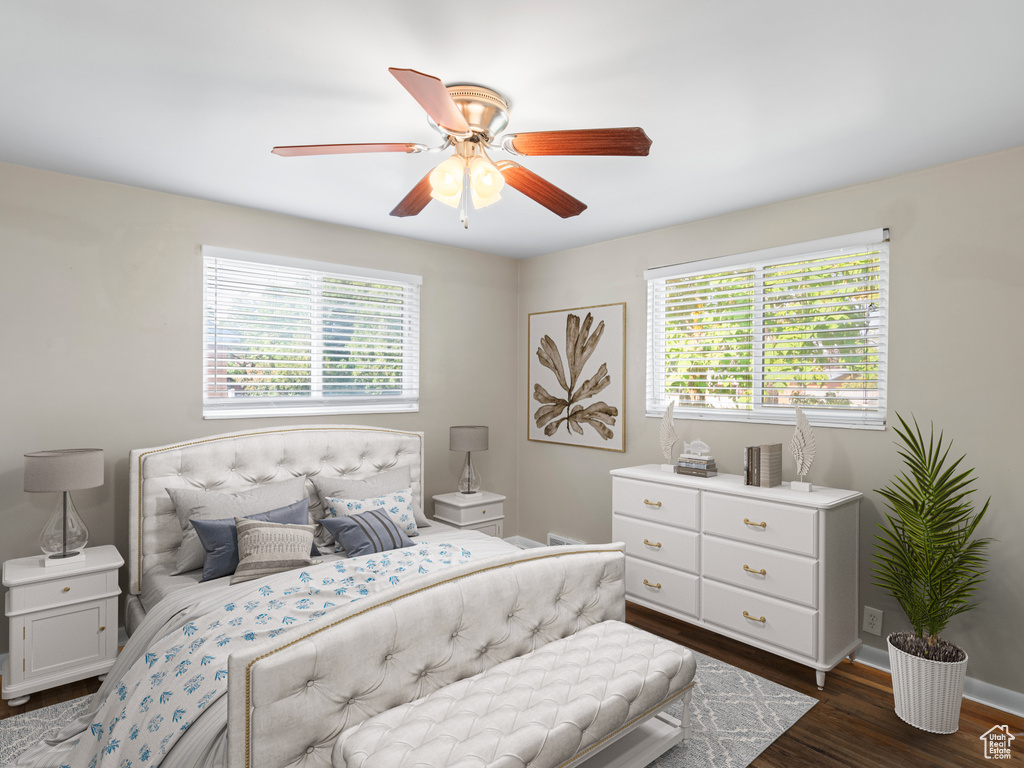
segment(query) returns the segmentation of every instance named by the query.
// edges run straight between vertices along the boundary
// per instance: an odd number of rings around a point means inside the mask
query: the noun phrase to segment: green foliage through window
[[[887,245],[817,254],[775,262],[740,264],[714,270],[649,279],[649,350],[648,413],[661,413],[669,400],[677,401],[676,413],[716,412],[749,413],[768,421],[793,412],[793,407],[849,414],[854,419],[884,416]]]
[[[387,409],[406,410],[411,398],[414,404],[418,389],[418,285],[229,259],[205,258],[206,281],[205,337],[206,347],[206,375],[203,400],[208,409],[257,407],[278,408],[295,406],[332,407],[340,412],[355,410],[375,411],[374,403]]]

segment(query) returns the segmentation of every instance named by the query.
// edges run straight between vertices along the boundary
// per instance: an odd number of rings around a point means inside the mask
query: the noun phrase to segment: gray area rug
[[[679,745],[651,764],[650,768],[744,768],[816,703],[814,699],[697,652],[697,683],[694,691],[691,718],[694,736],[687,745]],[[81,698],[0,720],[0,766],[6,765],[46,733],[71,721],[87,706],[91,696]],[[677,705],[669,710],[676,718],[680,714]]]
[[[677,746],[650,764],[650,768],[744,768],[816,704],[817,700],[695,651],[697,661],[696,683],[691,708],[692,738],[688,744]],[[674,716],[679,717],[678,704],[668,710]]]
[[[73,700],[56,704],[43,708],[0,720],[0,766],[6,766],[30,746],[34,744],[48,732],[65,725],[73,720],[86,709],[92,697],[88,695]]]

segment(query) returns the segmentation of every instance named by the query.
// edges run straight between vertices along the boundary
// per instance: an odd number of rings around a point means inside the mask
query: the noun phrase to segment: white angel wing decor
[[[673,446],[678,440],[678,436],[674,429],[673,415],[674,409],[674,401],[670,401],[660,426],[659,436],[662,453],[668,463],[672,461]],[[671,463],[668,468],[671,469]]]
[[[789,446],[795,460],[797,473],[801,481],[791,483],[791,489],[808,491],[812,490],[811,484],[803,482],[803,478],[808,472],[813,462],[816,447],[813,432],[807,418],[800,408],[796,406],[795,410],[796,418],[796,428]]]

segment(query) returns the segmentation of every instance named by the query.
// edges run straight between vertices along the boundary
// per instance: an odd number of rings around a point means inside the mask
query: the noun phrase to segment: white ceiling
[[[278,212],[518,258],[547,253],[839,187],[1024,144],[1024,3],[1019,0],[707,0],[587,0],[477,4],[386,0],[0,0],[0,161]],[[433,202],[417,218],[395,219],[388,213],[440,156],[385,154],[286,158],[270,155],[272,145],[392,141],[440,144],[419,106],[387,71],[388,66],[414,68],[450,82],[476,82],[498,90],[512,101],[510,132],[641,125],[654,141],[649,158],[537,157],[518,161],[589,205],[582,215],[564,221],[510,188],[499,204],[473,214],[465,232],[454,210]]]

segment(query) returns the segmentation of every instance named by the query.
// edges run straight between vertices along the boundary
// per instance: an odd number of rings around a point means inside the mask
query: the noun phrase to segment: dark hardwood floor
[[[993,761],[985,759],[980,736],[995,725],[1008,725],[1014,734],[1024,732],[1024,720],[992,708],[965,699],[962,704],[959,732],[947,735],[930,734],[906,724],[895,715],[890,677],[887,673],[846,660],[827,675],[824,692],[817,689],[813,669],[631,604],[627,604],[627,621],[646,630],[810,696],[819,702],[751,764],[756,768],[829,768],[841,766],[882,766],[958,768],[973,765],[991,765]],[[1018,753],[1011,760],[1024,760],[1024,736]]]
[[[831,768],[841,766],[898,766],[902,768],[957,768],[974,765],[993,765],[984,756],[980,736],[994,725],[1008,725],[1015,735],[1024,731],[1023,719],[964,699],[958,733],[938,736],[917,729],[901,721],[895,714],[889,675],[864,665],[845,661],[828,674],[824,691],[817,691],[813,669],[628,603],[626,620],[637,626],[817,699],[818,703],[751,764],[756,768]],[[0,701],[0,719],[95,692],[100,683],[94,678],[34,694],[26,705],[13,709]],[[1019,736],[1009,766],[1024,760],[1024,736]]]

